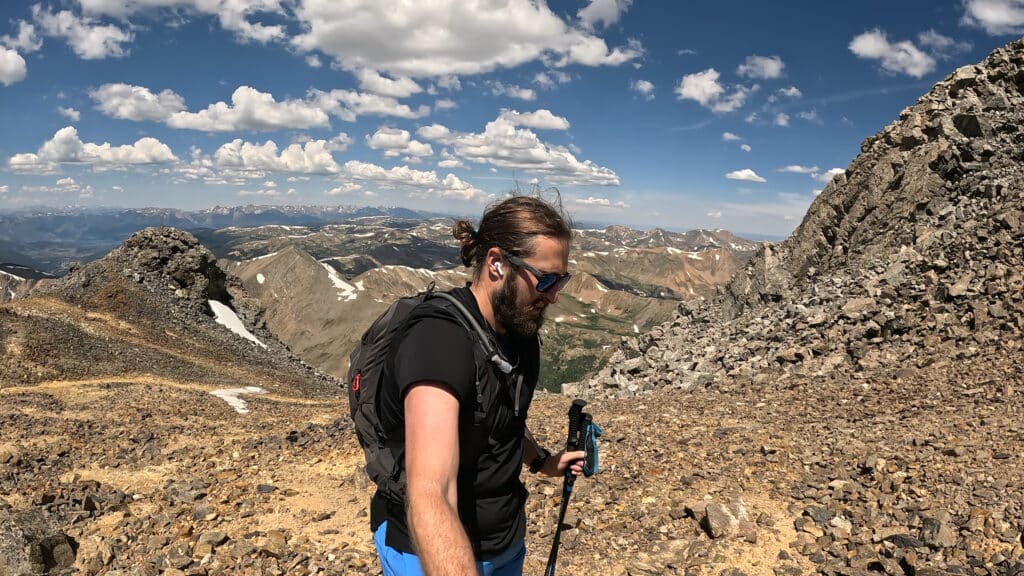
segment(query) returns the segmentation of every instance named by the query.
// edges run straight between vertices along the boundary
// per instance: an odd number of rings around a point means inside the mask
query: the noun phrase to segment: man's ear
[[[486,271],[490,279],[495,282],[499,281],[503,278],[505,273],[502,262],[503,258],[500,249],[493,247],[488,250],[485,262]]]

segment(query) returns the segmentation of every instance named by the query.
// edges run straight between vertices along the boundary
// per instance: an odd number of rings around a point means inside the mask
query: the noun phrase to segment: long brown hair
[[[486,209],[477,229],[467,220],[458,220],[453,227],[453,237],[461,243],[460,256],[464,266],[473,268],[473,277],[477,278],[483,268],[487,252],[492,247],[498,247],[505,251],[524,258],[534,255],[534,241],[537,236],[546,236],[570,242],[572,236],[570,219],[561,206],[560,201],[557,205],[537,196],[514,196],[493,204]]]

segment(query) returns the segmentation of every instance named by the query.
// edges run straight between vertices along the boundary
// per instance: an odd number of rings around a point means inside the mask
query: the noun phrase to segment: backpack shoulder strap
[[[487,359],[495,364],[503,373],[508,374],[512,372],[513,367],[500,353],[487,332],[481,327],[472,314],[459,300],[450,294],[445,292],[429,292],[428,297],[440,297],[452,304],[459,313],[460,318],[475,335],[477,340],[483,348]]]

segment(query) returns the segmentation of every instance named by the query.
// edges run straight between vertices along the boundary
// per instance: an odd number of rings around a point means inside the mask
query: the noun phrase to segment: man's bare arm
[[[459,404],[455,396],[442,385],[430,383],[419,383],[409,390],[404,400],[406,441],[405,458],[407,478],[408,520],[415,548],[426,576],[477,576],[476,564],[470,543],[459,519],[457,503],[457,480],[459,464]]]

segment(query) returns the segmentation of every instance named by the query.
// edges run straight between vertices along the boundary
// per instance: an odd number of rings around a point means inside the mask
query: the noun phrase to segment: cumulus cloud
[[[122,169],[134,165],[158,164],[178,161],[170,148],[155,138],[148,137],[142,138],[130,145],[113,146],[108,143],[99,144],[83,142],[74,127],[68,126],[57,131],[52,138],[43,144],[36,153],[26,153],[16,154],[9,159],[8,166],[12,172],[47,174],[59,172],[59,164],[66,163],[92,164],[96,170]]]
[[[520,87],[521,86],[505,84],[501,82],[494,81],[489,83],[493,95],[498,96],[507,96],[528,101],[532,101],[536,99],[536,93],[533,89]]]
[[[437,124],[420,128],[417,133],[420,137],[436,141],[451,147],[455,156],[470,162],[525,171],[542,177],[553,184],[592,185],[619,185],[619,179],[613,170],[596,165],[591,161],[579,161],[568,148],[542,142],[533,131],[517,127],[517,119],[500,114],[497,119],[488,123],[482,133],[459,133]]]
[[[58,113],[72,121],[77,122],[80,120],[80,112],[73,108],[69,107],[58,106],[57,109]]]
[[[746,152],[750,152],[752,149],[750,145],[746,144],[742,144],[740,147],[740,149]]]
[[[728,173],[724,176],[728,179],[764,183],[768,181],[760,176],[753,170],[748,168],[734,171]]]
[[[638,80],[631,82],[631,88],[647,100],[653,100],[655,87],[654,84],[646,80]]]
[[[15,50],[21,53],[32,53],[39,50],[42,46],[42,40],[38,35],[35,26],[25,21],[19,21],[18,35],[14,36],[4,35],[0,37],[0,43],[10,49]]]
[[[739,65],[736,72],[739,76],[757,79],[775,79],[781,77],[785,66],[780,57],[776,56],[763,56],[753,55],[747,57],[744,63]]]
[[[338,89],[327,92],[316,90],[311,90],[309,104],[345,121],[354,122],[358,116],[364,115],[413,119],[424,117],[430,113],[430,106],[422,105],[415,109],[401,103],[395,98],[373,94]]]
[[[147,120],[156,121],[165,121],[175,114],[186,109],[185,102],[181,96],[167,89],[155,94],[145,87],[129,85],[122,83],[114,83],[103,85],[89,92],[90,97],[96,102],[96,108],[105,114],[114,118],[141,121]]]
[[[126,51],[123,45],[133,40],[133,34],[114,25],[104,24],[85,16],[78,16],[67,10],[53,13],[37,4],[32,7],[33,18],[46,35],[65,39],[76,55],[83,59],[100,59],[125,56]]]
[[[780,112],[775,115],[773,122],[775,125],[783,127],[788,127],[790,118],[788,114]]]
[[[0,185],[0,195],[3,195],[8,194],[9,190],[9,185]]]
[[[786,88],[780,89],[778,90],[778,94],[782,96],[793,98],[798,98],[802,96],[802,92],[795,86],[791,86]]]
[[[501,110],[500,117],[509,121],[518,126],[522,126],[536,129],[559,130],[567,130],[571,127],[568,120],[562,117],[555,115],[546,109],[540,109],[533,112],[520,113],[514,110]]]
[[[433,150],[430,145],[412,139],[409,132],[403,129],[384,127],[379,129],[372,135],[366,137],[367,145],[372,149],[385,151],[385,157],[397,157],[404,154],[416,158],[433,155]]]
[[[739,136],[730,132],[724,132],[722,135],[722,141],[738,141],[743,139]]]
[[[122,19],[132,15],[148,12],[155,13],[163,9],[173,10],[176,15],[202,14],[216,16],[224,29],[233,32],[240,41],[264,43],[284,39],[286,35],[285,27],[281,25],[269,25],[252,21],[252,17],[257,14],[285,14],[280,0],[140,0],[78,0],[84,13],[92,15],[102,15]]]
[[[848,48],[857,56],[864,59],[877,60],[885,71],[896,74],[903,74],[919,78],[933,71],[936,65],[935,59],[919,49],[910,41],[902,41],[893,43],[888,40],[886,33],[877,28],[854,37]]]
[[[438,99],[433,106],[436,111],[456,109],[459,105],[454,101],[450,99]]]
[[[403,166],[396,166],[389,169],[374,164],[351,160],[345,163],[343,173],[353,179],[379,182],[413,189],[411,195],[415,197],[428,197],[451,198],[466,200],[484,199],[487,194],[452,174],[447,174],[442,180],[434,171],[422,171]]]
[[[632,4],[632,0],[590,0],[590,3],[579,11],[577,15],[582,25],[589,30],[593,30],[599,22],[604,27],[612,26],[617,23]]]
[[[233,91],[231,104],[218,102],[199,112],[177,112],[166,119],[169,127],[191,129],[211,132],[226,131],[297,129],[315,127],[325,127],[329,125],[329,117],[321,108],[310,102],[295,100],[277,102],[271,94],[261,92],[251,87],[242,86]]]
[[[845,173],[845,169],[841,168],[833,168],[822,174],[812,174],[812,177],[821,182],[826,183],[830,182],[837,175]]]
[[[987,33],[994,36],[1005,35],[1019,35],[1024,33],[1024,0],[963,0],[964,13],[961,19],[962,24],[983,29]]]
[[[683,76],[675,90],[678,98],[692,100],[715,112],[730,112],[742,107],[748,95],[755,89],[737,85],[730,94],[719,81],[720,75],[713,67],[704,71]]]
[[[550,89],[560,84],[566,84],[570,82],[572,78],[569,74],[559,70],[550,70],[537,73],[534,78],[534,83],[545,89]]]
[[[822,123],[816,110],[812,109],[807,111],[802,111],[798,113],[798,117],[809,122]]]
[[[268,140],[261,144],[236,139],[221,146],[213,155],[213,163],[217,168],[251,172],[261,177],[264,172],[287,172],[305,174],[332,174],[340,172],[340,167],[331,154],[347,144],[350,138],[343,134],[332,140],[311,140],[302,144],[294,143],[279,151],[277,144],[273,140]]]
[[[423,91],[422,87],[412,79],[402,76],[393,79],[385,77],[375,71],[364,68],[356,71],[355,75],[359,82],[362,90],[375,94],[397,98],[405,98]]]
[[[579,205],[586,206],[596,207],[617,208],[622,209],[629,208],[629,204],[622,201],[612,202],[610,199],[590,196],[586,198],[578,198],[574,199],[574,203]]]
[[[533,61],[542,61],[555,67],[577,64],[591,66],[620,65],[642,56],[642,47],[635,41],[621,47],[611,48],[591,31],[570,24],[551,11],[546,3],[529,0],[507,0],[498,11],[488,3],[465,2],[461,0],[439,0],[435,2],[382,2],[378,0],[349,0],[341,10],[335,0],[305,0],[294,9],[303,32],[291,40],[294,47],[303,52],[318,50],[333,57],[346,69],[366,68],[414,78],[484,73],[500,68],[512,68]],[[595,11],[593,21],[600,20]]]
[[[25,60],[16,50],[0,47],[0,83],[6,86],[22,81],[26,77],[27,71],[27,66]]]
[[[356,193],[363,189],[362,185],[352,182],[348,182],[327,191],[326,194],[331,196],[344,195],[348,195]]]
[[[789,165],[782,168],[777,169],[778,172],[786,173],[807,174],[816,174],[821,170],[816,166]]]
[[[313,68],[322,68],[323,64],[319,56],[315,54],[310,55],[306,56],[305,61],[307,65]]]

